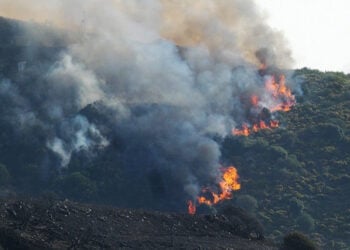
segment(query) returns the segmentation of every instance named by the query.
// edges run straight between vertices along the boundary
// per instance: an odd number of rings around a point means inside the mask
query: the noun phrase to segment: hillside
[[[277,246],[264,240],[256,240],[256,228],[255,221],[243,216],[242,211],[235,209],[229,213],[218,215],[192,216],[184,214],[174,214],[115,208],[80,204],[68,201],[56,201],[48,199],[32,200],[12,200],[3,201],[0,206],[0,245],[8,249],[175,249],[234,249],[269,250],[278,249]]]
[[[283,127],[272,131],[263,131],[248,138],[242,137],[232,137],[226,138],[223,147],[224,154],[227,160],[236,163],[242,176],[243,188],[236,200],[256,212],[259,218],[264,222],[272,236],[278,237],[293,229],[301,230],[309,234],[326,249],[345,249],[349,247],[350,229],[350,199],[350,178],[349,174],[350,160],[350,101],[350,76],[342,73],[322,72],[306,69],[295,71],[295,78],[302,79],[302,85],[303,95],[299,96],[297,105],[289,112],[281,115]]]
[[[265,129],[247,136],[223,136],[210,131],[204,137],[201,129],[202,119],[207,122],[201,109],[186,114],[181,105],[150,101],[129,100],[127,95],[123,103],[114,100],[121,96],[112,96],[113,102],[94,101],[99,92],[94,84],[102,74],[106,74],[103,91],[108,94],[119,87],[108,83],[121,80],[111,73],[114,68],[104,68],[97,62],[98,75],[65,54],[70,48],[67,39],[61,39],[60,32],[44,26],[0,18],[0,37],[5,37],[0,43],[0,184],[3,197],[7,191],[32,196],[45,193],[77,201],[151,211],[175,212],[180,215],[129,211],[135,216],[125,241],[111,237],[111,232],[103,231],[112,238],[108,242],[109,245],[121,244],[126,247],[137,247],[138,244],[164,244],[168,247],[182,243],[198,248],[203,238],[213,234],[223,247],[252,245],[252,249],[270,249],[262,243],[249,242],[240,238],[230,238],[231,229],[218,217],[209,233],[206,230],[202,231],[204,226],[210,227],[211,215],[187,216],[186,201],[191,198],[184,188],[183,182],[193,180],[186,174],[194,172],[200,181],[210,179],[211,164],[220,155],[220,163],[237,167],[241,189],[233,194],[233,198],[215,207],[198,206],[198,214],[215,214],[221,206],[233,204],[253,214],[265,227],[265,236],[279,242],[286,233],[297,230],[308,235],[324,249],[346,249],[350,247],[350,75],[335,72],[322,72],[305,68],[290,73],[288,80],[299,84],[295,90],[296,104],[288,113],[277,112],[280,128]],[[92,247],[104,246],[106,244],[98,233],[87,229],[93,227],[84,215],[90,208],[71,202],[39,205],[37,202],[9,200],[1,203],[4,236],[25,239],[24,244],[45,244],[41,241],[49,241],[52,247],[60,248],[60,243],[67,247],[72,244],[87,244]],[[96,206],[96,222],[99,223],[107,215],[111,227],[118,227],[119,232],[124,232],[118,221],[126,223],[129,210],[101,210]],[[143,218],[152,226],[141,233],[152,232],[152,237],[159,232],[166,232],[156,243],[151,238],[131,238]],[[96,242],[72,242],[72,238],[66,237],[65,229],[74,227],[72,234],[85,239],[90,234],[98,237]],[[68,213],[84,226],[81,234],[77,225],[68,224],[64,216]],[[173,221],[180,221],[179,233],[169,240],[172,230],[169,226]],[[23,234],[29,232],[29,239],[14,230],[12,236],[5,235],[19,225],[23,225]],[[36,214],[34,207],[48,211],[49,219]],[[9,218],[18,213],[18,206],[26,218]],[[35,214],[39,221],[20,221],[29,219],[28,214]],[[31,36],[27,30],[39,30],[40,36]],[[238,67],[234,70],[239,76],[246,71]],[[56,229],[56,220],[63,221],[62,228]],[[146,94],[136,88],[136,97]],[[220,247],[208,240],[208,247]],[[122,74],[129,69],[126,66],[118,72]],[[98,224],[103,230],[108,230],[106,225]],[[103,55],[114,62],[108,53]],[[38,37],[49,37],[50,39],[38,39]],[[33,235],[40,235],[32,241]],[[199,227],[192,226],[198,221]],[[127,74],[136,77],[134,72]]]

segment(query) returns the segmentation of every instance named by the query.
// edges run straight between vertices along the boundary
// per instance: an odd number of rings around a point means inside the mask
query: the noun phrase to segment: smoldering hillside
[[[147,207],[170,210],[184,210],[185,201],[197,197],[202,187],[216,186],[220,177],[220,166],[234,163],[222,161],[220,143],[236,127],[249,120],[242,96],[252,92],[259,93],[263,101],[266,94],[263,85],[266,75],[261,73],[261,68],[273,70],[288,68],[292,61],[282,36],[269,28],[252,1],[233,0],[229,1],[163,1],[159,0],[139,1],[82,1],[2,1],[0,3],[1,15],[22,20],[18,21],[1,19],[1,48],[0,83],[1,141],[7,142],[0,148],[0,161],[8,167],[13,185],[22,190],[37,192],[45,190],[54,190],[63,195],[79,199],[98,200],[126,206]],[[264,107],[269,107],[270,103],[266,102]]]

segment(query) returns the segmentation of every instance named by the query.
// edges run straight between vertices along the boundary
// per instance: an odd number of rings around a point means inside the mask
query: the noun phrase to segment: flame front
[[[257,95],[252,95],[251,98],[251,104],[254,106],[258,106],[259,98]]]
[[[264,86],[264,91],[258,94],[254,93],[247,98],[243,96],[242,100],[248,100],[248,102],[244,103],[247,107],[247,114],[249,111],[248,121],[242,124],[240,128],[232,128],[232,134],[238,136],[248,136],[261,130],[279,128],[279,121],[274,119],[271,114],[278,111],[287,112],[291,110],[292,106],[294,106],[296,102],[295,97],[287,86],[286,83],[286,79],[284,75],[280,75],[277,82],[276,80],[276,76],[272,75],[264,77],[265,81]],[[209,206],[215,205],[221,201],[232,198],[232,192],[240,189],[240,184],[238,181],[239,176],[235,167],[231,166],[222,171],[222,177],[218,184],[219,189],[218,193],[209,188],[204,188],[201,193],[201,195],[197,197],[195,201],[188,201],[188,214],[196,214],[196,204],[205,204]],[[266,69],[266,65],[260,69],[262,70]]]
[[[279,121],[275,120],[271,120],[270,123],[270,128],[278,128],[279,126]]]
[[[232,166],[229,167],[224,169],[223,168],[221,180],[219,183],[219,192],[215,192],[208,188],[203,188],[201,196],[197,197],[198,204],[205,204],[209,206],[215,205],[221,201],[233,198],[232,197],[232,192],[240,189],[241,187],[240,183],[238,182],[239,176],[236,168]],[[195,214],[196,208],[195,202],[188,201],[188,214]]]
[[[192,215],[194,215],[196,212],[196,207],[194,203],[190,200],[189,200],[187,204],[188,204],[188,213]]]
[[[284,75],[280,75],[277,82],[276,80],[276,76],[273,75],[266,78],[265,85],[265,91],[269,99],[273,101],[271,103],[267,108],[261,101],[258,95],[252,94],[250,98],[250,105],[254,108],[266,108],[272,113],[279,111],[286,112],[290,111],[296,102],[295,97],[287,86],[286,83],[286,79]],[[279,121],[270,119],[264,120],[259,120],[251,123],[244,123],[240,128],[236,128],[232,129],[232,134],[238,136],[248,136],[253,133],[255,133],[263,129],[271,129],[279,127]]]
[[[286,85],[286,80],[284,75],[280,75],[278,83],[275,76],[271,76],[265,83],[265,89],[271,94],[274,99],[279,101],[276,106],[270,108],[271,113],[272,112],[281,111],[286,112],[290,111],[292,106],[294,106],[296,101],[294,96],[291,91]]]
[[[235,135],[239,136],[239,135],[243,136],[247,136],[251,133],[251,129],[249,128],[247,124],[243,124],[242,127],[242,129],[238,129],[234,128],[232,132]],[[258,132],[256,131],[258,130],[254,131],[254,132]]]
[[[272,120],[268,123],[267,123],[262,120],[258,122],[260,123],[255,123],[251,126],[246,125],[248,124],[243,124],[241,129],[234,128],[232,131],[232,134],[238,136],[248,136],[254,132],[255,133],[261,130],[266,129],[271,129],[278,128],[279,126],[279,121],[275,120]]]

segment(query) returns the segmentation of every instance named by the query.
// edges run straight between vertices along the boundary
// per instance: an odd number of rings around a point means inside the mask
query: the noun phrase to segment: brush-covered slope
[[[242,178],[242,189],[235,201],[256,212],[257,216],[262,220],[271,234],[278,237],[291,230],[300,230],[309,234],[326,249],[345,249],[349,247],[350,229],[350,96],[350,76],[342,73],[324,72],[313,70],[304,69],[295,71],[295,77],[302,80],[303,95],[299,96],[297,105],[289,112],[283,115],[282,127],[272,131],[268,130],[257,133],[250,137],[230,137],[225,140],[222,147],[225,157],[237,165]]]
[[[175,125],[178,120],[168,114],[181,114],[181,110],[169,105],[149,103],[134,103],[127,106],[134,119],[119,127],[115,126],[121,118],[113,107],[94,102],[82,106],[77,104],[79,85],[86,78],[59,78],[63,71],[91,76],[90,71],[66,57],[62,59],[62,53],[67,49],[58,32],[39,26],[23,27],[30,24],[0,18],[0,34],[3,39],[0,44],[0,181],[3,194],[7,190],[30,194],[37,194],[47,190],[65,198],[136,208],[149,208],[167,211],[186,211],[186,194],[177,172],[170,168],[155,168],[154,165],[167,167],[170,161],[177,167],[185,163],[196,170],[209,162],[201,159],[211,159],[204,147],[202,152],[187,149],[193,145],[185,123],[180,131]],[[248,137],[236,136],[221,137],[213,135],[200,143],[220,144],[221,161],[236,167],[240,176],[241,190],[235,193],[231,202],[248,210],[262,221],[269,236],[279,238],[289,231],[299,230],[309,234],[326,249],[345,249],[349,247],[350,229],[349,171],[350,167],[350,76],[341,73],[323,72],[304,69],[295,72],[294,77],[300,83],[303,94],[297,97],[297,104],[289,113],[279,114],[281,128],[263,130]],[[174,142],[181,146],[183,141],[188,142],[187,147],[177,147],[172,151],[159,151]],[[143,133],[144,117],[155,119],[152,127],[147,127],[147,133]],[[209,209],[203,206],[198,208],[198,213]],[[50,40],[34,40],[39,37],[50,37]],[[31,36],[27,30],[42,33]],[[163,153],[169,156],[164,164]],[[196,159],[195,164],[190,164],[189,159]],[[171,118],[169,122],[158,117]],[[170,134],[164,127],[172,128]],[[183,135],[180,141],[176,133]]]
[[[2,201],[0,207],[0,248],[11,249],[204,249],[218,249],[267,250],[278,249],[277,246],[261,238],[261,232],[257,231],[256,221],[245,214],[242,210],[232,207],[222,214],[218,215],[199,215],[193,216],[185,214],[174,214],[155,212],[148,212],[140,210],[130,210],[74,203],[69,201],[56,201],[45,198],[38,200],[12,200]],[[260,239],[256,238],[257,233]]]

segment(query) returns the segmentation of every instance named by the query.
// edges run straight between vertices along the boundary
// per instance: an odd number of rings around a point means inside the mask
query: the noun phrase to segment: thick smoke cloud
[[[292,61],[282,36],[267,27],[262,16],[250,0],[208,0],[198,1],[184,0],[180,1],[170,0],[109,0],[105,1],[91,0],[34,0],[0,0],[0,15],[37,22],[46,27],[56,27],[59,31],[65,47],[57,56],[55,62],[51,62],[32,73],[30,63],[22,74],[41,74],[40,80],[32,84],[31,89],[36,95],[27,90],[19,94],[6,79],[0,84],[0,95],[7,95],[16,101],[14,113],[25,123],[35,120],[50,132],[46,142],[47,148],[60,157],[62,166],[68,166],[72,152],[83,150],[92,151],[97,147],[106,147],[110,142],[111,133],[105,129],[106,124],[95,124],[78,112],[90,104],[97,103],[111,110],[109,120],[113,127],[109,129],[125,144],[124,157],[129,169],[136,170],[142,174],[155,169],[160,172],[170,172],[190,198],[197,196],[201,186],[215,184],[219,178],[220,158],[219,144],[212,138],[226,135],[246,118],[241,98],[244,93],[255,90],[262,90],[262,77],[258,72],[263,63],[269,67],[288,68]],[[53,40],[26,27],[26,37],[48,46]]]

